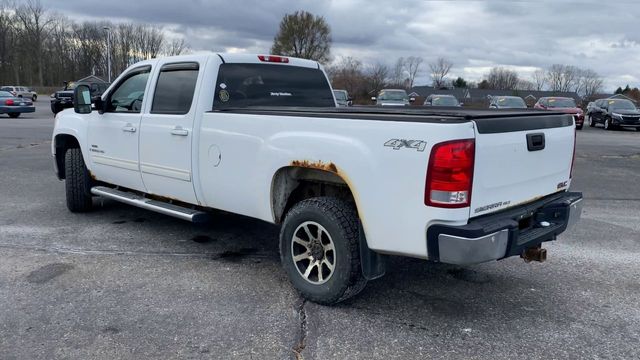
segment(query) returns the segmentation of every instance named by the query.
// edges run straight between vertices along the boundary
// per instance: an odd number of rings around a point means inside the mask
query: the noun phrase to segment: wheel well
[[[74,136],[66,134],[60,134],[55,137],[55,159],[58,171],[58,176],[60,180],[65,179],[65,163],[64,165],[66,151],[71,148],[80,148],[79,142],[77,140]]]
[[[330,196],[340,198],[351,202],[355,202],[353,194],[347,183],[337,174],[331,171],[302,167],[290,166],[282,168],[276,172],[272,180],[271,200],[274,219],[276,223],[281,223],[286,213],[292,206],[301,201],[309,198],[321,196]]]

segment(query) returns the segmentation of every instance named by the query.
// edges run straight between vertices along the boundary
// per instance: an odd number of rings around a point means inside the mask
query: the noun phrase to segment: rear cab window
[[[260,106],[286,106],[309,107],[336,107],[331,88],[325,75],[320,69],[270,64],[255,64],[227,63],[220,66],[215,91],[213,109]]]

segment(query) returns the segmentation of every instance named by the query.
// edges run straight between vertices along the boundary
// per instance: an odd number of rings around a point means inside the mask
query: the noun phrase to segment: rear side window
[[[320,69],[269,64],[221,64],[215,90],[214,109],[236,107],[267,106],[331,107],[336,107],[331,88],[323,72]]]
[[[161,68],[159,77],[156,85],[151,112],[153,114],[177,114],[182,115],[188,113],[192,105],[198,74],[199,67],[197,63],[177,63],[175,64],[169,64],[165,65]]]

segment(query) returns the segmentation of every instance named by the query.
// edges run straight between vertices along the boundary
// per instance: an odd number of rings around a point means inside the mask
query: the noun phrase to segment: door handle
[[[188,130],[183,128],[179,126],[176,126],[171,132],[172,135],[181,136],[187,136],[188,134]]]
[[[131,124],[129,123],[122,127],[122,131],[127,132],[132,132],[130,133],[136,132],[137,129]]]

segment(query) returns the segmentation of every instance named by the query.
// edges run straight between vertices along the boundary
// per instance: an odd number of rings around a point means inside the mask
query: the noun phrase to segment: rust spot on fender
[[[335,164],[331,162],[316,161],[302,160],[295,160],[291,162],[291,166],[301,167],[308,168],[317,169],[331,172],[337,174],[338,170]]]
[[[95,175],[90,171],[88,172],[91,179],[95,181],[97,181],[97,179]]]

